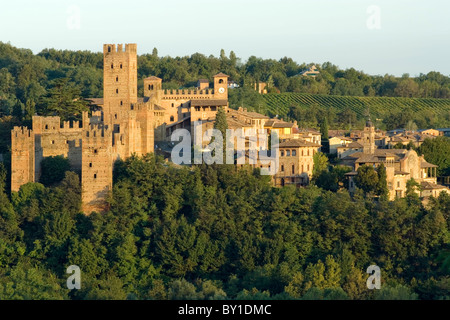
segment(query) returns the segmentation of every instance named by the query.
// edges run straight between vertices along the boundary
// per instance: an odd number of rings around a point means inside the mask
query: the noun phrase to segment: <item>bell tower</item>
[[[228,99],[228,78],[229,76],[223,73],[219,73],[214,76],[214,98],[222,100],[223,99]]]
[[[375,128],[373,124],[369,116],[369,118],[366,122],[366,125],[364,129],[363,136],[363,153],[368,154],[374,154],[375,152]]]

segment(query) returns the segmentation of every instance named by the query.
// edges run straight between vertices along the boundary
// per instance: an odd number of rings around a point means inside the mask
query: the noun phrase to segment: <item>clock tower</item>
[[[214,76],[214,98],[217,99],[228,99],[228,78],[229,76],[223,73],[219,73]]]

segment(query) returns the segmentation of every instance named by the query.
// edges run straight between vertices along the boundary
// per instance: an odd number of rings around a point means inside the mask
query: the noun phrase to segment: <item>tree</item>
[[[322,141],[326,140],[327,141],[329,137],[328,132],[328,121],[327,117],[324,117],[323,121],[321,122],[320,127],[321,137]]]
[[[41,162],[41,171],[40,182],[46,186],[50,186],[62,181],[65,175],[65,172],[70,170],[70,164],[68,158],[64,158],[63,156],[52,156],[44,158]]]
[[[368,165],[364,165],[359,167],[357,171],[357,175],[355,177],[355,182],[357,187],[362,189],[366,194],[376,192],[378,185],[378,175],[374,168]]]
[[[79,120],[82,112],[89,110],[87,101],[80,96],[81,92],[79,88],[70,83],[68,78],[58,78],[53,81],[53,87],[49,90],[47,95],[40,100],[39,111],[45,115],[55,115],[60,116],[62,120]]]
[[[223,150],[222,148],[223,154],[223,161],[222,163],[226,164],[226,143],[227,139],[226,130],[228,129],[228,125],[225,111],[224,111],[223,107],[219,107],[219,108],[216,115],[216,119],[214,125],[214,129],[216,129],[220,131],[222,135],[223,139]],[[213,138],[211,142],[212,143],[213,142]]]
[[[443,136],[432,139],[427,138],[418,149],[418,153],[424,155],[426,161],[436,165],[438,165],[437,172],[437,176],[446,176],[450,175],[450,138]]]
[[[387,178],[386,169],[383,163],[382,163],[378,166],[377,170],[378,180],[376,188],[376,194],[381,197],[379,198],[387,199],[389,195],[389,191],[387,185]]]
[[[398,285],[396,286],[383,286],[380,290],[376,292],[375,297],[376,300],[417,300],[418,296],[416,293],[412,292],[413,291],[409,288],[403,285]]]
[[[325,154],[321,152],[318,152],[314,154],[313,159],[313,180],[317,179],[324,171],[328,171],[328,167],[329,163],[328,162],[328,158]]]

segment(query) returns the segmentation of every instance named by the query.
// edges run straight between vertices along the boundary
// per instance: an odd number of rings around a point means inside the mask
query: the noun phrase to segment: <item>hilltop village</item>
[[[295,185],[300,187],[310,184],[314,168],[314,157],[322,148],[321,133],[313,129],[300,128],[296,122],[285,121],[280,118],[273,118],[242,108],[235,110],[229,107],[228,90],[234,86],[228,75],[221,73],[215,74],[210,85],[208,79],[200,79],[196,89],[164,90],[161,78],[153,76],[144,79],[144,97],[138,97],[137,82],[137,44],[116,45],[104,44],[103,49],[103,98],[89,99],[99,109],[90,114],[83,112],[82,121],[61,121],[58,116],[33,116],[31,129],[24,127],[14,127],[11,133],[11,191],[18,191],[23,184],[39,181],[41,173],[41,163],[44,158],[52,156],[63,156],[69,159],[71,167],[81,173],[82,207],[85,214],[105,209],[107,196],[112,189],[114,162],[119,159],[126,159],[134,154],[139,156],[154,152],[158,145],[166,145],[175,129],[186,129],[193,133],[193,123],[200,120],[205,130],[213,127],[217,113],[221,107],[225,112],[229,129],[265,129],[270,134],[276,133],[280,139],[278,169],[272,179],[275,186]],[[375,168],[382,163],[386,168],[389,199],[405,196],[407,180],[414,178],[421,186],[420,196],[424,197],[450,191],[444,186],[437,184],[436,165],[427,162],[413,150],[391,149],[396,143],[420,145],[426,137],[440,136],[441,132],[433,130],[418,133],[377,131],[369,119],[363,131],[353,132],[351,136],[343,136],[340,132],[329,133],[329,152],[335,155],[352,170],[347,174],[349,192],[355,192],[354,178],[360,166],[369,165]],[[266,150],[268,145],[258,146],[258,150]]]

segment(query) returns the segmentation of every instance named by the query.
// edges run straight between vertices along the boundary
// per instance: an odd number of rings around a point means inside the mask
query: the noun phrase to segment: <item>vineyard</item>
[[[433,114],[438,117],[448,119],[450,114],[450,99],[412,98],[374,97],[335,96],[331,95],[320,95],[296,93],[282,93],[280,94],[268,94],[264,95],[267,105],[267,110],[273,115],[285,116],[288,112],[291,106],[298,106],[306,108],[313,105],[317,105],[323,108],[332,108],[339,112],[347,108],[352,110],[360,117],[364,117],[368,108],[371,115],[378,118],[383,118],[387,116],[392,112],[411,110],[417,116],[432,116]]]

